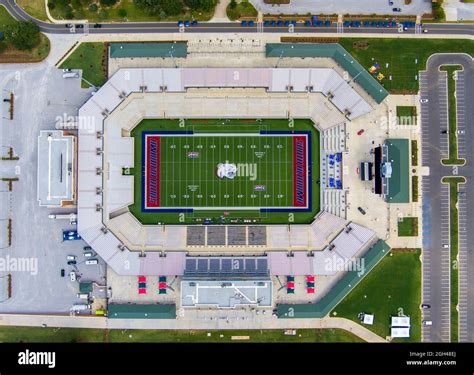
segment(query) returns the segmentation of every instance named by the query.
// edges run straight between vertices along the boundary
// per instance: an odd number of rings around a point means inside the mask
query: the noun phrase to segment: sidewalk
[[[80,328],[113,329],[157,329],[180,330],[217,330],[270,329],[342,329],[350,332],[367,342],[386,343],[386,340],[353,321],[343,318],[297,319],[257,318],[251,322],[216,320],[212,321],[208,320],[157,320],[135,319],[110,319],[102,317],[83,316],[25,315],[15,314],[0,314],[0,326],[24,326]]]

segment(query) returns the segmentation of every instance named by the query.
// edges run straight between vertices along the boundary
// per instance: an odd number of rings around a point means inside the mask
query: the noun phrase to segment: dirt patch
[[[393,253],[415,253],[419,250],[415,248],[392,248],[391,251]]]
[[[355,49],[366,50],[369,48],[370,44],[366,41],[358,41],[353,43],[353,46]]]

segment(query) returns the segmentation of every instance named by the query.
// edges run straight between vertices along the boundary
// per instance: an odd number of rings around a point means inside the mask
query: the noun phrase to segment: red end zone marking
[[[293,205],[296,207],[307,207],[307,136],[293,136],[293,187],[294,201]]]
[[[160,183],[160,136],[146,136],[146,148],[147,156],[145,168],[146,168],[146,203],[147,207],[159,207],[160,205],[159,193]]]

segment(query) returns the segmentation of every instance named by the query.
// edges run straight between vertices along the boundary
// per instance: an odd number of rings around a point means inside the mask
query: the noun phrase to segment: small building
[[[369,325],[373,325],[374,321],[374,315],[372,314],[364,314],[363,320],[363,324]]]
[[[410,163],[409,139],[387,139],[382,146],[376,147],[374,150],[375,183],[374,189],[375,193],[380,195],[389,203],[410,203]]]
[[[176,305],[172,304],[108,304],[108,317],[111,319],[176,319]]]
[[[406,316],[400,316],[402,317],[397,316],[393,316],[392,318],[391,316],[391,326],[394,327],[410,327],[411,325],[411,321],[410,317]]]
[[[391,337],[394,338],[409,338],[410,336],[411,318],[407,316],[395,316],[391,317]]]
[[[191,280],[183,280],[181,283],[181,306],[186,308],[198,307],[221,308],[234,308],[239,306],[272,307],[272,283],[270,279],[250,280],[208,280],[195,279]]]
[[[391,337],[394,338],[409,338],[410,336],[410,328],[406,327],[392,327],[391,330]]]
[[[75,206],[77,197],[76,199],[77,139],[76,135],[66,131],[58,130],[49,130],[47,131],[41,131],[38,140],[38,165],[37,188],[37,196],[40,206],[53,207]]]

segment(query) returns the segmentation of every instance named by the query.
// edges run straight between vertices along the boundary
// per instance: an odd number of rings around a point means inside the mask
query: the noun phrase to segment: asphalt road
[[[89,27],[81,28],[76,28],[76,33],[107,34],[113,33],[117,34],[124,33],[171,33],[180,32],[176,22],[145,22],[141,23],[133,22],[127,22],[125,23],[102,23],[102,28],[94,28],[92,23]],[[4,5],[9,12],[17,19],[22,20],[31,20],[38,24],[42,32],[54,34],[67,34],[72,31],[63,24],[52,24],[35,19],[22,10],[13,0],[0,0],[0,4]],[[187,27],[184,32],[197,33],[257,33],[257,26],[249,27],[240,26],[240,23],[211,23],[207,22],[198,24],[197,26]],[[448,35],[461,35],[465,36],[474,35],[474,24],[426,24],[422,27],[427,30],[427,34]],[[348,34],[361,34],[365,33],[398,35],[400,34],[397,28],[346,28],[342,30]],[[331,27],[309,27],[299,24],[294,28],[294,33],[310,33],[314,34],[325,33],[337,33],[337,23],[332,23]],[[287,32],[289,27],[268,27],[262,28],[263,32],[280,33]],[[402,33],[415,35],[415,28],[410,28]]]
[[[460,290],[460,308],[459,325],[460,339],[464,341],[474,341],[474,290],[467,285],[474,285],[474,277],[466,271],[474,266],[474,251],[467,246],[474,240],[474,222],[468,223],[466,219],[473,208],[463,201],[474,202],[474,190],[469,187],[474,175],[474,167],[471,153],[465,151],[473,151],[474,122],[474,109],[466,104],[474,101],[474,64],[470,56],[464,55],[438,54],[428,59],[427,70],[420,74],[420,97],[429,101],[421,104],[422,142],[422,164],[430,168],[430,175],[422,178],[423,210],[423,302],[431,305],[430,309],[423,311],[423,320],[432,320],[433,326],[423,326],[423,340],[433,342],[450,342],[451,328],[450,300],[451,296],[450,248],[444,246],[449,245],[449,188],[440,182],[443,176],[462,175],[467,178],[467,184],[463,189],[462,200],[460,206],[460,216],[462,220],[459,230],[461,243],[459,264],[460,272],[460,281],[463,286]],[[465,71],[458,76],[457,87],[459,121],[458,130],[465,130],[465,135],[459,135],[460,157],[466,158],[466,166],[456,168],[441,165],[440,160],[448,156],[447,134],[442,134],[443,130],[449,129],[448,120],[447,74],[439,70],[439,65],[458,64],[464,66]]]

